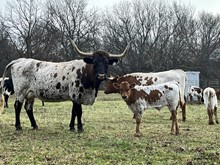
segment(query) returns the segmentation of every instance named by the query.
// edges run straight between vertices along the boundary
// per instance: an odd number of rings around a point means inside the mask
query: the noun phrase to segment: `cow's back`
[[[24,59],[14,63],[11,67],[11,73],[13,81],[15,92],[18,97],[21,93],[26,94],[31,92],[33,96],[38,98],[44,101],[57,101],[74,100],[74,98],[77,102],[80,96],[82,100],[83,94],[79,95],[79,91],[83,92],[81,81],[83,67],[84,69],[86,64],[81,60],[76,60],[68,62],[55,63],[49,62],[40,61],[32,59]],[[93,90],[87,90],[86,93],[94,95]],[[89,102],[94,102],[94,98]]]
[[[179,103],[180,99],[179,94],[180,90],[179,85],[176,81],[171,81],[173,82],[168,82],[154,85],[148,86],[135,86],[135,89],[131,92],[134,92],[135,102],[130,104],[129,107],[133,112],[136,111],[143,111],[146,109],[151,108],[155,108],[159,109],[165,106],[168,106],[170,110],[176,110],[177,106]]]
[[[180,69],[172,69],[174,70],[170,70],[161,72],[157,72],[141,73],[142,72],[133,73],[126,75],[123,77],[130,76],[128,75],[136,77],[141,84],[142,85],[148,85],[159,84],[171,81],[173,81],[173,80],[179,83],[182,100],[184,100],[185,91],[186,79],[186,75],[184,71]],[[133,82],[128,82],[131,83]]]

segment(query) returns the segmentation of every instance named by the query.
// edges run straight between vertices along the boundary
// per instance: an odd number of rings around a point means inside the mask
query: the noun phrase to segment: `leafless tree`
[[[16,49],[17,53],[17,57],[35,57],[37,52],[35,49],[37,47],[38,43],[37,41],[33,42],[34,37],[37,36],[42,36],[41,32],[39,33],[38,29],[37,31],[40,22],[41,22],[42,17],[38,0],[14,0],[9,3],[8,2],[7,11],[7,12],[4,17],[5,25],[8,29],[8,33],[10,41]]]
[[[68,60],[77,58],[77,54],[73,51],[69,51],[71,50],[69,46],[69,41],[67,37],[73,38],[78,46],[85,51],[93,51],[92,48],[97,49],[100,43],[99,38],[100,19],[98,18],[98,14],[96,10],[92,9],[91,8],[88,12],[86,9],[86,5],[87,6],[86,0],[55,0],[51,1],[48,1],[47,6],[48,6],[47,11],[50,15],[50,20],[49,21],[51,25],[52,28],[56,30],[61,34],[59,40],[60,44],[65,56],[65,59]]]

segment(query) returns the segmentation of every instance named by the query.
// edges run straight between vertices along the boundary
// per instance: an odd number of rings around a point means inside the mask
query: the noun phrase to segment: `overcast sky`
[[[183,4],[190,4],[194,7],[197,12],[204,10],[208,12],[210,12],[214,14],[220,14],[220,0],[180,0],[182,1],[178,0],[177,1],[182,3]],[[114,4],[115,3],[117,3],[121,0],[88,0],[89,6],[93,6],[100,7],[110,6]],[[5,5],[6,5],[6,1],[11,1],[9,0],[0,0],[0,13],[3,10]],[[174,0],[165,0],[169,2],[172,2],[176,0]]]

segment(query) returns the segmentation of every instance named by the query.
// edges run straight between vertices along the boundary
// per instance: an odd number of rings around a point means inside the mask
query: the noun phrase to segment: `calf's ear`
[[[121,86],[117,83],[113,83],[113,86],[117,89],[121,88],[119,87]]]

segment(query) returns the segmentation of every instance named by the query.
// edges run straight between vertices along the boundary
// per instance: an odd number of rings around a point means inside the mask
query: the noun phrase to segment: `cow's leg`
[[[219,124],[217,114],[217,106],[215,106],[214,109],[214,114],[216,123]]]
[[[8,100],[9,96],[10,95],[4,94],[5,103],[4,107],[8,108]]]
[[[186,102],[184,101],[185,102],[181,101],[180,102],[180,106],[182,110],[182,121],[185,122],[186,120]]]
[[[209,120],[209,124],[212,125],[214,124],[213,117],[213,110],[210,108],[207,109]]]
[[[172,110],[171,112],[172,120],[171,133],[172,134],[174,134],[174,126],[176,131],[175,134],[178,135],[179,133],[179,129],[177,115],[177,111],[176,110]]]
[[[75,122],[75,117],[77,117],[77,127],[79,132],[83,132],[83,128],[81,119],[82,115],[82,108],[81,104],[75,103],[73,103],[72,114],[72,115],[71,119],[70,124],[69,126],[71,131],[75,131],[75,126],[74,128]]]
[[[135,116],[136,122],[136,132],[134,136],[138,137],[142,135],[140,132],[140,128],[141,118],[142,116],[138,114],[133,115]]]
[[[22,128],[20,122],[20,114],[23,103],[24,102],[22,102],[18,100],[16,100],[14,104],[15,112],[15,124],[16,130],[22,130]]]
[[[25,106],[24,107],[31,123],[31,125],[33,128],[34,129],[38,129],[38,127],[35,120],[33,113],[33,108],[34,100],[26,100],[25,102]]]

